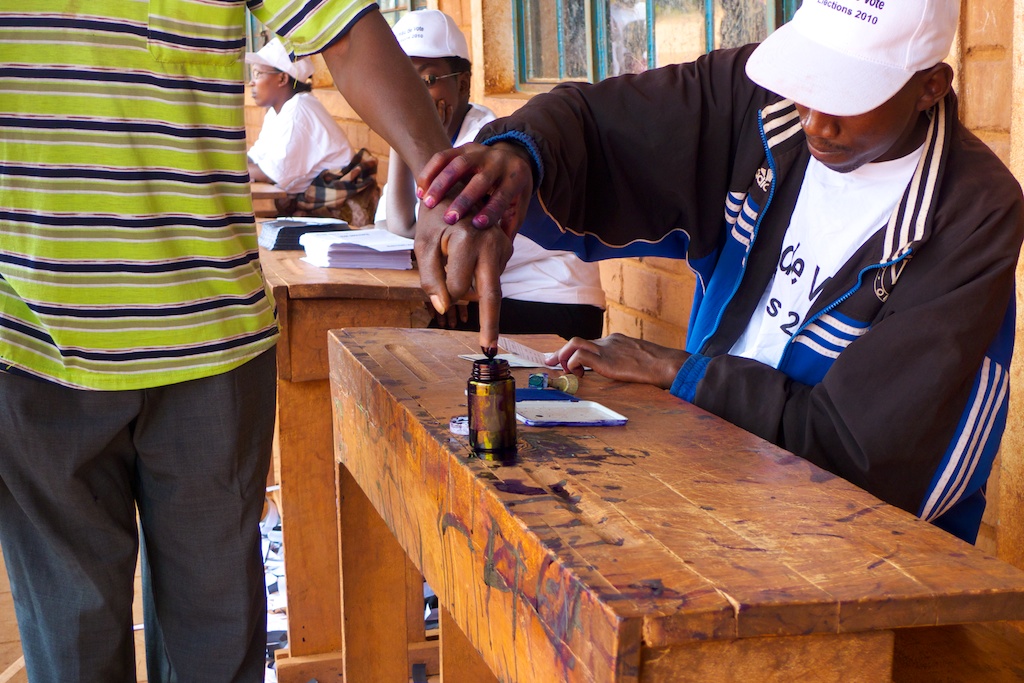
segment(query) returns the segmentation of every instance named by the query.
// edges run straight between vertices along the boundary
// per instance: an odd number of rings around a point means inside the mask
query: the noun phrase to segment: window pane
[[[704,0],[654,0],[655,28],[654,32],[655,54],[655,65],[660,66],[691,61],[705,53],[706,36],[705,19],[706,13]]]
[[[562,7],[563,18],[561,27],[563,31],[562,37],[564,60],[562,79],[590,79],[591,64],[588,32],[589,14],[586,0],[563,0],[559,3]]]
[[[715,13],[715,48],[738,47],[748,43],[763,41],[767,34],[766,0],[716,0]]]
[[[426,0],[378,0],[378,5],[381,13],[389,24],[393,26],[403,15],[412,10],[417,10],[424,9],[428,6]]]
[[[607,75],[613,76],[625,73],[639,73],[648,68],[647,52],[648,48],[647,40],[648,32],[647,25],[646,4],[644,0],[611,0],[608,9],[608,37],[609,43]]]
[[[522,44],[524,49],[522,81],[586,80],[590,78],[589,33],[587,29],[588,15],[586,0],[524,0],[522,6]]]

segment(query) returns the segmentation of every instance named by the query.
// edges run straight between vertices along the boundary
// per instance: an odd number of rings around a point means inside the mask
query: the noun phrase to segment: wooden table
[[[466,438],[450,434],[449,418],[466,413],[464,388],[471,366],[456,354],[474,352],[477,335],[427,330],[348,329],[331,332],[331,379],[338,474],[347,681],[403,681],[400,612],[388,609],[390,567],[405,552],[421,570],[441,601],[441,672],[444,681],[751,681],[890,681],[895,629],[1024,618],[1024,573],[791,454],[657,389],[586,376],[579,393],[629,417],[627,426],[596,428],[519,428],[519,463],[502,468],[469,456]],[[541,337],[517,337],[537,349],[552,350],[558,341]],[[529,371],[515,371],[521,387]]]
[[[276,303],[281,333],[277,348],[278,383],[277,431],[275,440],[274,477],[280,485],[279,498],[283,523],[287,588],[289,639],[288,662],[279,662],[279,681],[306,683],[315,675],[307,675],[311,660],[321,660],[312,671],[328,670],[340,655],[341,641],[340,595],[335,500],[335,465],[332,447],[330,393],[328,380],[327,333],[330,328],[365,325],[411,327],[426,325],[429,319],[417,271],[319,268],[301,261],[302,251],[260,251],[260,262]]]
[[[250,185],[254,208],[254,212],[257,217],[271,217],[277,215],[276,207],[274,200],[287,197],[287,193],[275,184],[260,182],[251,182]]]

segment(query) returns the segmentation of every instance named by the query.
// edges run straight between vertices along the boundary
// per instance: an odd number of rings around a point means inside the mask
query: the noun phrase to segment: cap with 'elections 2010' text
[[[947,56],[958,24],[959,4],[958,0],[805,0],[791,21],[774,32],[755,49],[746,66],[746,73],[758,85],[811,109],[836,116],[854,116],[873,110],[893,97],[916,72],[937,65]]]
[[[408,56],[420,58],[434,58],[457,57],[469,60],[468,45],[464,35],[451,17],[440,10],[415,10],[406,14],[395,24],[393,30],[400,45]]]

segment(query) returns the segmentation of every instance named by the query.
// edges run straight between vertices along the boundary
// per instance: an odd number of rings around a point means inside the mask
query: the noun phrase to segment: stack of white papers
[[[370,228],[361,230],[308,233],[300,236],[300,244],[304,247],[306,256],[302,259],[318,267],[412,269],[412,252],[414,240],[399,236],[382,229]]]

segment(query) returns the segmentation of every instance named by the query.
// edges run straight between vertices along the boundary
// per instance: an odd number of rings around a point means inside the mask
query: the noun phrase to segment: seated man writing
[[[467,187],[447,207],[445,221],[420,222],[417,251],[424,286],[438,308],[445,308],[471,278],[491,284],[508,248],[506,234],[485,228],[501,215],[511,232],[530,211],[543,211],[559,225],[540,224],[528,234],[546,247],[571,248],[588,259],[646,255],[686,258],[698,278],[685,351],[616,335],[595,342],[575,338],[556,354],[563,366],[580,375],[584,365],[615,379],[652,383],[761,436],[972,543],[985,505],[984,488],[1005,424],[1014,326],[1014,271],[1024,232],[1024,205],[1019,184],[991,151],[960,124],[946,57],[957,25],[957,2],[906,0],[868,9],[870,21],[847,15],[834,3],[805,2],[793,19],[758,46],[714,52],[693,62],[591,84],[564,84],[480,132],[480,144],[437,155],[418,180],[427,206],[437,206],[445,191],[464,179]],[[481,300],[482,344],[495,343],[493,292]],[[486,196],[488,204],[470,221],[455,222]]]
[[[502,292],[500,326],[507,333],[553,333],[568,339],[576,336],[599,337],[603,329],[605,297],[597,264],[584,262],[570,251],[549,251],[523,235],[515,235],[513,253],[501,277]],[[452,18],[439,10],[410,11],[396,23],[394,30],[397,40],[426,84],[447,133],[455,145],[471,142],[483,125],[495,119],[494,113],[487,108],[469,101],[471,74],[468,45],[463,34]],[[389,161],[388,181],[377,207],[376,221],[385,221],[390,231],[409,237],[415,234],[417,202],[413,174],[393,149]],[[478,307],[474,301],[467,306],[453,307],[437,318],[442,326],[466,330],[480,329]]]

